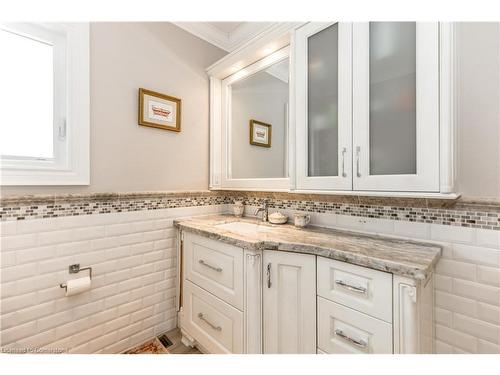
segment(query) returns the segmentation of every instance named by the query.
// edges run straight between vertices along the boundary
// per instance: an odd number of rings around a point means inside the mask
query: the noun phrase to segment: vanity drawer
[[[393,353],[392,342],[392,325],[383,321],[369,316],[323,298],[318,297],[318,351],[335,354],[388,354]]]
[[[388,322],[392,324],[392,274],[374,270],[322,257],[318,257],[317,262],[317,294],[322,297]]]
[[[224,353],[243,353],[243,313],[217,298],[187,280],[184,289],[184,300],[182,324],[182,328],[192,335],[198,343],[211,353],[217,354]]]
[[[191,281],[195,284],[210,292],[224,301],[243,311],[243,280],[244,276],[243,267],[243,249],[200,236],[194,235],[190,233],[185,233],[184,242],[184,254],[185,278]]]

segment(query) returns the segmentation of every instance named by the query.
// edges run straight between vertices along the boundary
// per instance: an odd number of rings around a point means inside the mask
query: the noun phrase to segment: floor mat
[[[181,334],[179,328],[174,330],[166,333],[166,335],[173,344],[166,349],[161,342],[156,338],[148,341],[134,348],[123,353],[126,354],[202,354],[198,349],[189,347],[182,344],[181,339]]]

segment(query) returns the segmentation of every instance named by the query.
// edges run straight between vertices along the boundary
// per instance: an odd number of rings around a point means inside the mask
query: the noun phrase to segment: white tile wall
[[[0,223],[1,235],[0,346],[33,348],[38,347],[64,349],[73,353],[115,353],[120,352],[176,327],[175,298],[176,261],[174,219],[179,217],[206,214],[225,210],[226,206],[215,206],[179,208],[159,210],[68,217]],[[79,275],[68,275],[68,266],[74,263],[93,267],[92,290],[78,295],[66,297],[58,284]]]
[[[415,223],[317,213],[311,214],[312,224],[391,236],[403,237],[443,245],[443,255],[436,268],[435,281],[436,353],[493,353],[500,354],[500,231],[487,230],[420,223]],[[249,207],[246,212],[253,213],[253,207]],[[290,216],[293,211],[284,211]]]
[[[37,220],[15,223],[1,223],[1,322],[0,343],[7,346],[65,348],[74,353],[118,353],[176,326],[175,298],[176,256],[172,219],[179,217],[228,210],[224,205],[215,207],[198,207]],[[443,246],[443,256],[437,266],[435,278],[436,298],[436,353],[500,353],[500,232],[495,231],[324,214],[311,214],[313,224],[436,242]],[[67,298],[57,284],[68,279],[67,266],[76,262],[94,267],[93,287],[90,292]],[[247,213],[253,213],[253,207],[247,207]]]

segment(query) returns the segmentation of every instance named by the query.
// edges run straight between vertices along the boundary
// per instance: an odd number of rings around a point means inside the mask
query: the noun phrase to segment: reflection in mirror
[[[289,82],[289,59],[284,59],[259,72],[234,83],[230,86],[231,104],[230,130],[231,168],[230,175],[232,179],[255,178],[282,178],[287,177],[287,142]]]

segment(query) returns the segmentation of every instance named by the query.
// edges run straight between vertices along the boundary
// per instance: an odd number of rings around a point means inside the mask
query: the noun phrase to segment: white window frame
[[[90,102],[89,97],[89,23],[61,24],[43,24],[23,23],[9,24],[1,23],[0,27],[5,30],[53,45],[54,49],[54,158],[39,158],[12,156],[0,156],[0,185],[86,185],[90,184],[89,139],[89,124],[90,120],[89,111]]]

